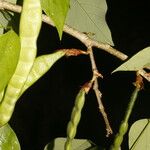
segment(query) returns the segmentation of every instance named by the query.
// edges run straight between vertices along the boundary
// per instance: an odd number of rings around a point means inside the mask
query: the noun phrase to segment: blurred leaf
[[[143,119],[136,121],[131,127],[129,133],[129,146],[130,150],[150,150],[150,119]]]
[[[116,69],[113,71],[113,73],[119,71],[137,71],[144,68],[145,67],[150,67],[150,47],[148,47],[144,49],[139,52],[132,57],[127,61],[120,66]]]
[[[107,43],[111,45],[114,45],[112,40],[110,31],[106,22],[105,15],[106,15],[107,7],[106,0],[71,0],[70,3],[70,7],[66,20],[66,24],[80,31],[85,33],[91,38],[100,42]]]
[[[86,139],[74,139],[72,142],[72,150],[84,150],[88,149],[88,150],[92,149],[93,150],[92,148],[96,148],[95,147],[95,144],[90,141]],[[55,139],[48,144],[46,146],[44,149],[45,150],[64,150],[64,145],[66,141],[66,138],[57,138]],[[97,149],[93,149],[95,150]]]
[[[0,35],[3,34],[4,30],[4,27],[5,29],[11,20],[12,18],[12,16],[14,13],[4,10],[0,10],[0,24],[1,26],[0,31]],[[12,3],[15,4],[16,4],[16,1],[18,0],[7,0],[7,1]]]
[[[63,30],[63,28],[65,21],[69,6],[69,1],[71,0],[44,0],[40,1],[42,2],[42,7],[44,11],[53,21],[58,31],[60,39],[61,39]]]
[[[0,128],[0,150],[21,150],[20,145],[15,133],[14,132],[8,124],[4,125],[4,126]]]
[[[17,65],[18,60],[20,51],[20,41],[18,35],[12,30],[10,30],[10,31],[2,35],[0,35],[0,93],[5,88],[7,84],[14,72]]]

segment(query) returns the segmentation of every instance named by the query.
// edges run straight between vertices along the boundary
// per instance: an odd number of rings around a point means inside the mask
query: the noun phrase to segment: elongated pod
[[[113,150],[119,150],[119,149],[121,146],[124,136],[126,133],[128,129],[128,121],[134,106],[134,104],[137,98],[138,94],[140,90],[140,89],[136,87],[132,94],[131,98],[126,111],[124,119],[121,123],[120,128],[119,126],[119,131],[116,136],[114,140],[114,142],[110,149]]]
[[[77,50],[71,49],[62,49],[53,53],[40,56],[35,59],[34,63],[30,72],[22,90],[21,94],[28,88],[33,84],[49,70],[55,62],[65,55],[68,56],[76,56],[82,54],[87,54],[86,52],[79,50],[75,49]]]
[[[65,150],[70,150],[72,149],[71,145],[74,138],[76,134],[77,128],[78,125],[81,117],[81,112],[85,102],[85,90],[83,89],[81,89],[77,95],[77,96],[75,100],[75,104],[72,110],[71,117],[71,118],[67,126],[67,139],[65,145]]]
[[[20,35],[21,49],[18,63],[15,72],[10,81],[6,90],[5,96],[0,105],[0,126],[1,126],[7,123],[11,117],[12,114],[15,106],[15,104],[18,98],[25,83],[29,73],[32,67],[36,54],[37,47],[36,46],[37,37],[38,37],[41,26],[42,18],[41,20],[42,11],[41,7],[40,0],[24,0],[23,5],[20,22]]]
[[[22,91],[22,93],[27,89],[33,84],[41,77],[52,67],[54,63],[66,54],[66,51],[62,50],[60,51],[58,51],[54,53],[50,54],[43,55],[36,58],[34,62],[33,66],[29,74],[25,84],[24,85]]]

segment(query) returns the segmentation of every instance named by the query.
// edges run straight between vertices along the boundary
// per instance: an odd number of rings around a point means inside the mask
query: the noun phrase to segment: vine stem
[[[121,52],[115,49],[108,44],[106,44],[93,40],[90,38],[85,34],[76,30],[77,29],[72,29],[74,28],[67,26],[69,25],[64,25],[63,31],[71,35],[81,41],[84,45],[88,47],[90,44],[90,46],[98,48],[105,51],[122,60],[126,60],[128,57],[128,56]],[[5,9],[13,12],[20,13],[22,9],[22,7],[18,5],[13,4],[4,0],[0,0],[0,8],[1,10],[5,10]],[[52,20],[47,16],[43,14],[42,13],[42,18],[43,22],[44,22],[52,26],[55,26]]]

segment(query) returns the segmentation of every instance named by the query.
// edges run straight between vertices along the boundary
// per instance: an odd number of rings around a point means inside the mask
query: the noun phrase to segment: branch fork
[[[87,48],[87,52],[81,50],[73,49],[68,50],[66,53],[67,56],[76,56],[80,54],[89,54],[91,64],[92,68],[93,76],[90,82],[85,84],[84,87],[84,88],[88,94],[89,89],[90,90],[92,86],[97,98],[98,106],[99,104],[99,109],[104,119],[106,127],[106,132],[107,132],[106,136],[108,137],[109,135],[113,133],[109,122],[101,99],[102,99],[102,94],[99,89],[98,84],[98,77],[103,78],[102,74],[98,72],[94,57],[92,48],[95,47],[99,49],[103,50],[116,57],[122,60],[126,60],[128,56],[121,52],[115,49],[108,44],[103,44],[105,43],[98,42],[90,38],[86,34],[79,31],[67,25],[64,25],[63,31],[74,37],[82,42]],[[18,5],[13,4],[4,0],[0,0],[0,10],[7,10],[18,13],[21,13],[22,7]],[[43,14],[42,15],[42,21],[52,26],[55,26],[52,20],[47,16]],[[139,73],[145,76],[150,82],[150,78],[148,74],[148,77],[145,73],[141,72]]]
[[[107,52],[122,60],[126,60],[128,56],[125,54],[115,49],[108,44],[106,44],[93,40],[86,35],[86,34],[76,30],[76,29],[73,28],[67,25],[64,25],[63,31],[67,33],[81,41],[86,47],[90,47],[89,46],[98,48]],[[16,5],[12,3],[8,2],[4,0],[0,0],[0,9],[3,10],[7,10],[18,13],[21,13],[22,9],[22,7],[18,5]],[[42,18],[43,22],[44,22],[52,26],[55,26],[52,20],[47,16],[43,14],[42,13]]]

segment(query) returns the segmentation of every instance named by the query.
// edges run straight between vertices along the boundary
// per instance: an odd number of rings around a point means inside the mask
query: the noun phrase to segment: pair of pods
[[[54,63],[60,58],[65,55],[65,51],[59,51],[53,54],[44,55],[36,58],[37,48],[36,44],[39,33],[41,28],[42,18],[42,11],[41,4],[40,0],[24,0],[20,21],[19,38],[20,36],[21,47],[20,54],[17,66],[15,71],[9,82],[7,87],[5,91],[3,90],[0,94],[0,101],[1,99],[0,108],[0,127],[4,125],[9,121],[11,117],[17,101],[24,91],[40,78],[43,74],[47,72]]]

